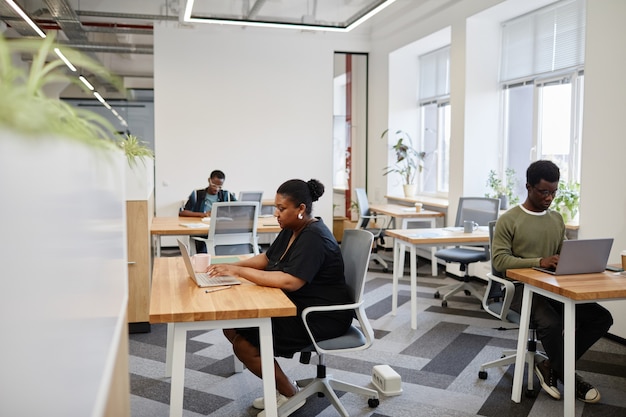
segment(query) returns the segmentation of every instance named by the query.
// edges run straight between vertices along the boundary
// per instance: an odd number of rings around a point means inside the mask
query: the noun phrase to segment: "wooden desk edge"
[[[612,272],[607,271],[600,273],[591,274],[554,276],[531,268],[521,268],[519,269],[509,269],[506,273],[507,277],[576,301],[586,301],[605,300],[622,298],[626,298],[626,277],[617,277],[617,279],[623,279],[623,284],[621,284],[619,289],[613,288],[604,288],[598,285],[598,280],[613,279]],[[586,286],[581,285],[581,279],[588,278],[591,282]],[[567,284],[574,279],[575,286],[567,287]]]

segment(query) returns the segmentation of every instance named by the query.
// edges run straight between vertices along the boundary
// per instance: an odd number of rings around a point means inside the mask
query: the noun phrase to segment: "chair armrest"
[[[507,317],[515,292],[515,287],[514,282],[494,275],[491,273],[487,273],[488,281],[487,287],[484,294],[482,303],[484,310],[500,320],[508,322]],[[489,297],[491,289],[493,285],[500,285],[504,286],[504,298],[501,304],[501,308],[499,312],[490,308]]]
[[[322,353],[347,352],[360,350],[368,348],[372,344],[374,339],[373,334],[373,330],[365,313],[363,307],[363,302],[359,303],[356,303],[340,305],[314,306],[305,308],[302,313],[302,320],[317,353]],[[366,341],[365,344],[354,348],[328,349],[322,348],[315,339],[307,322],[307,316],[312,313],[317,312],[340,311],[344,311],[345,310],[354,310],[361,329]]]

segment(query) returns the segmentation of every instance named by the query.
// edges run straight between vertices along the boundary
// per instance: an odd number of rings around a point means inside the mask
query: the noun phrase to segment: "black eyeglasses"
[[[558,189],[556,190],[551,191],[547,190],[543,190],[539,189],[534,186],[533,185],[533,189],[545,198],[549,197],[547,196],[552,196],[554,199],[558,193]]]

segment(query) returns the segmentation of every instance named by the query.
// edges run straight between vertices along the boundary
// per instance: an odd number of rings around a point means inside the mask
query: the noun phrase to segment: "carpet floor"
[[[376,341],[368,350],[339,356],[326,356],[329,373],[348,382],[371,386],[372,366],[387,363],[401,376],[401,395],[382,396],[378,408],[369,408],[365,397],[348,393],[339,393],[342,403],[353,417],[460,416],[526,417],[563,415],[563,402],[554,400],[541,390],[537,378],[533,375],[536,393],[534,397],[523,397],[519,405],[510,400],[514,365],[489,369],[487,380],[478,379],[479,365],[499,358],[503,349],[515,349],[517,332],[514,326],[504,324],[483,311],[479,299],[461,294],[450,299],[446,309],[433,297],[436,287],[453,282],[441,269],[437,277],[431,275],[429,262],[420,258],[418,276],[418,318],[416,331],[410,328],[410,302],[409,281],[401,281],[397,316],[391,314],[391,273],[384,273],[374,262],[368,274],[366,289],[367,314],[376,334]],[[221,331],[188,332],[183,416],[187,417],[206,416],[255,416],[260,412],[251,406],[253,399],[262,395],[262,382],[249,372],[235,373],[231,348]],[[166,325],[152,325],[150,333],[130,334],[131,417],[150,417],[169,416],[170,379],[165,377]],[[608,339],[601,339],[577,363],[577,372],[601,391],[602,399],[596,404],[576,403],[576,417],[626,416],[626,346]],[[311,397],[292,417],[333,416],[339,415],[326,398]],[[279,358],[280,365],[293,380],[315,376],[315,358],[306,366],[296,359]]]

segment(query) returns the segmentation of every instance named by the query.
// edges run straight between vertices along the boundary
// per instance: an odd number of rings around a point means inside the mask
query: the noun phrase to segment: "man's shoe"
[[[576,376],[576,397],[577,399],[587,403],[596,403],[600,400],[601,396],[598,390],[590,384],[582,379],[577,373]]]
[[[561,394],[557,386],[557,377],[555,371],[548,365],[544,362],[536,363],[534,369],[537,376],[539,380],[541,387],[553,398],[560,401]]]

